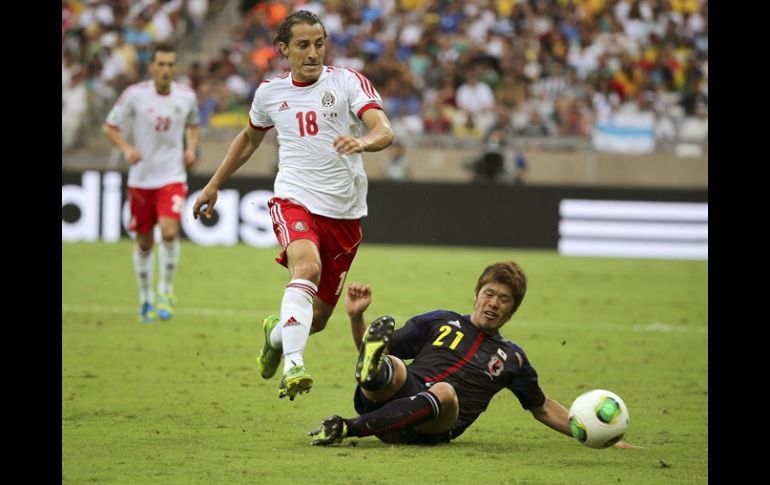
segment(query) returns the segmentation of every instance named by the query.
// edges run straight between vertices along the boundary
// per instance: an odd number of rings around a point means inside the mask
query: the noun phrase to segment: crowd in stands
[[[590,137],[595,127],[617,112],[649,112],[655,116],[655,137],[660,144],[688,137],[697,142],[707,141],[708,101],[708,2],[704,0],[389,0],[266,1],[239,0],[240,24],[233,25],[230,39],[213,58],[192,64],[189,70],[177,74],[198,93],[204,127],[226,125],[229,118],[243,123],[255,89],[262,80],[284,72],[289,67],[273,46],[274,28],[290,10],[307,9],[320,15],[328,34],[326,64],[359,69],[378,88],[397,135],[439,134],[482,139],[493,129],[514,136]],[[66,114],[75,115],[90,106],[111,102],[123,86],[144,77],[152,43],[173,41],[180,31],[199,36],[206,16],[218,2],[203,0],[62,0],[62,65],[63,129]]]
[[[192,37],[191,45],[201,41],[202,30],[207,13],[212,6],[225,0],[205,0],[62,0],[62,150],[78,144],[82,137],[86,123],[101,125],[109,107],[124,88],[147,77],[147,70],[153,46],[157,44],[176,44],[183,34]]]

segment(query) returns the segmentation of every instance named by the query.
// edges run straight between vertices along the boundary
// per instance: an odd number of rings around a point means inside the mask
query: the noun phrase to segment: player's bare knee
[[[396,390],[400,389],[403,386],[407,379],[407,373],[406,366],[402,360],[396,357],[392,356],[387,356],[391,363],[393,370],[393,378],[391,384],[392,387]]]
[[[320,262],[312,261],[301,261],[293,264],[292,279],[302,279],[311,281],[317,284],[320,280],[321,270],[321,266]]]
[[[170,242],[177,238],[178,234],[178,229],[176,228],[163,228],[162,226],[161,231],[161,236],[164,241],[169,242]]]
[[[392,356],[386,357],[390,360],[393,370],[393,376],[390,383],[383,388],[373,391],[361,389],[365,397],[371,401],[385,401],[389,399],[401,389],[407,380],[407,376],[406,365],[399,358]]]
[[[459,401],[455,390],[453,386],[444,382],[439,382],[430,388],[430,391],[440,400],[442,413],[450,412],[453,408],[455,413],[459,410]]]
[[[136,241],[137,245],[141,251],[146,252],[152,250],[154,244],[152,231],[147,233],[143,233],[137,234]]]
[[[431,387],[429,392],[435,396],[439,401],[440,405],[440,411],[436,418],[416,428],[418,432],[427,433],[442,433],[450,429],[457,421],[459,414],[459,402],[454,387],[447,383],[441,382]]]

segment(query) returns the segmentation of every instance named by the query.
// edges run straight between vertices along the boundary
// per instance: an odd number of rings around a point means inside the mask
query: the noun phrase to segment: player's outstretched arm
[[[188,125],[185,130],[185,144],[184,163],[186,167],[192,166],[195,162],[197,157],[196,152],[199,143],[200,133],[200,125]]]
[[[352,336],[357,351],[360,348],[364,334],[366,331],[366,327],[363,316],[365,311],[371,303],[372,297],[371,286],[358,283],[349,283],[345,300],[346,310],[350,319]]]
[[[567,436],[571,436],[569,425],[569,413],[561,404],[547,397],[543,405],[539,407],[530,410],[534,418],[549,427]]]
[[[122,137],[119,130],[106,124],[104,124],[102,128],[102,132],[109,141],[122,152],[123,155],[128,164],[131,165],[138,163],[142,158],[142,154],[132,145]]]
[[[370,109],[363,113],[362,119],[369,130],[368,134],[359,138],[348,135],[340,135],[335,138],[334,143],[334,147],[337,152],[341,154],[348,154],[364,152],[376,152],[388,147],[392,143],[394,136],[391,125],[387,117],[383,111],[379,109]]]
[[[228,149],[224,159],[211,179],[196,200],[193,209],[193,217],[196,219],[202,215],[208,218],[212,217],[219,187],[225,181],[249,159],[260,145],[265,136],[265,132],[246,127],[235,138]],[[201,210],[204,205],[206,206],[205,212]]]
[[[557,431],[571,437],[572,435],[569,428],[569,411],[557,402],[547,397],[546,401],[541,407],[530,410],[535,418],[539,421]],[[629,448],[638,449],[642,447],[620,441],[612,446],[616,448]]]

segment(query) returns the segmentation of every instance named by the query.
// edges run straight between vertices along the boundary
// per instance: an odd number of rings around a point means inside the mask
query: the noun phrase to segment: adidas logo
[[[293,316],[289,318],[283,326],[284,327],[299,325],[300,324]]]
[[[278,111],[282,111],[290,109],[288,103],[285,101],[284,100],[280,106],[279,105]]]

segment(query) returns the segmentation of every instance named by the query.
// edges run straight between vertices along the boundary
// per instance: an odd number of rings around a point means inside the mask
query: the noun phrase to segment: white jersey
[[[361,74],[349,69],[324,66],[319,79],[312,83],[299,83],[292,80],[289,73],[265,81],[257,88],[249,115],[251,128],[263,131],[275,126],[279,145],[279,169],[274,186],[275,197],[292,199],[302,204],[312,213],[338,219],[357,219],[367,215],[366,197],[368,185],[361,154],[341,155],[334,150],[333,141],[339,135],[361,136],[367,129],[361,118],[365,111],[372,108],[382,109],[382,100],[370,81]]]
[[[145,81],[130,86],[124,91],[108,115],[106,122],[108,126],[118,129],[131,122],[131,136],[133,145],[142,155],[142,159],[137,163],[130,166],[127,185],[135,188],[152,189],[159,188],[172,183],[186,182],[187,176],[184,164],[184,148],[183,143],[185,130],[188,125],[197,125],[200,121],[197,99],[194,90],[184,85],[172,81],[169,94],[158,94],[152,81]]]

